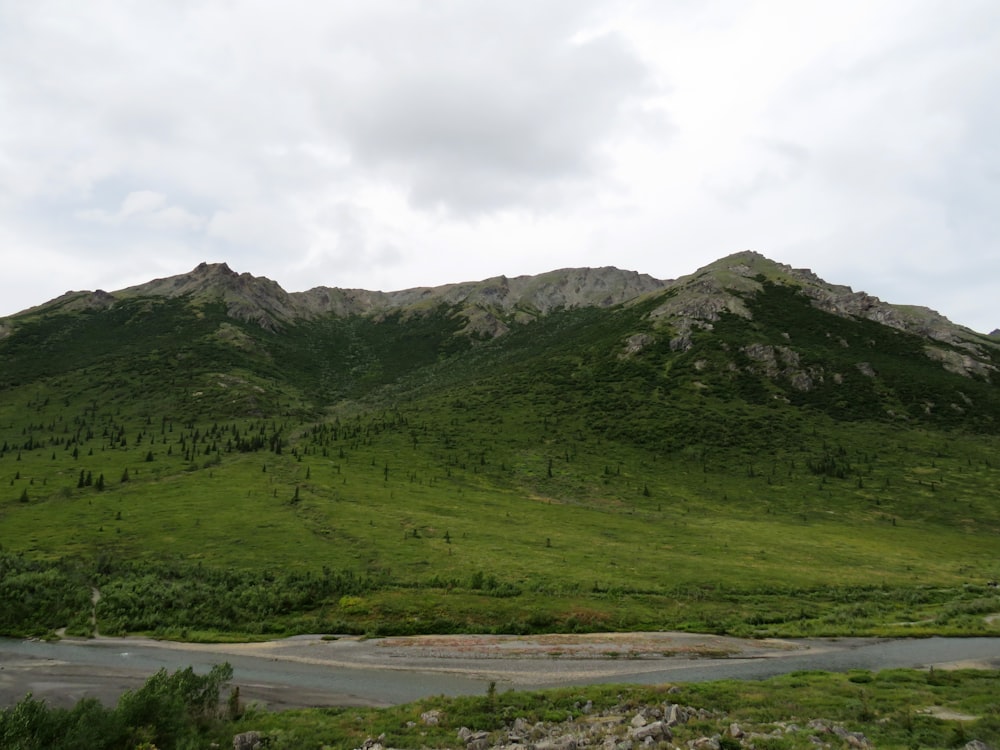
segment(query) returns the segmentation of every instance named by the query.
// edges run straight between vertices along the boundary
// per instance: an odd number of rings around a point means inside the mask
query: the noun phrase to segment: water
[[[431,670],[401,664],[378,664],[347,667],[274,658],[265,652],[251,655],[228,653],[224,647],[192,650],[184,646],[125,639],[46,642],[0,639],[0,705],[11,705],[29,691],[53,704],[70,705],[87,694],[112,704],[123,690],[140,686],[145,678],[162,668],[172,671],[190,666],[202,674],[215,664],[229,662],[242,695],[278,708],[300,705],[386,705],[402,703],[433,695],[484,694],[491,678],[435,671],[455,664],[446,658]],[[949,663],[969,661],[1000,669],[1000,638],[972,638],[882,639],[817,639],[799,642],[811,650],[757,658],[713,658],[600,661],[602,665],[613,664],[617,673],[585,673],[595,667],[595,660],[560,659],[549,662],[516,658],[481,663],[484,669],[511,671],[496,681],[502,689],[616,682],[650,684],[731,679],[762,679],[799,670],[847,671],[851,669],[922,668]],[[544,681],[522,679],[523,673],[544,670]]]
[[[1000,668],[1000,639],[984,637],[972,638],[946,638],[936,637],[923,639],[833,639],[821,642],[829,645],[831,649],[819,653],[795,654],[774,658],[744,659],[715,659],[695,660],[676,666],[669,666],[661,670],[629,675],[622,681],[649,684],[668,682],[694,682],[725,679],[757,680],[797,671],[812,670],[843,672],[854,669],[877,671],[892,668],[927,668],[931,666],[966,661],[981,662],[993,668]]]

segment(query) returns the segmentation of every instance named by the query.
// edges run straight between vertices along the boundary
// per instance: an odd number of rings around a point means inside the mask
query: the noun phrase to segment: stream
[[[0,639],[0,706],[11,706],[29,692],[53,705],[71,706],[84,697],[94,697],[112,705],[124,690],[140,687],[147,677],[162,668],[172,671],[190,666],[201,674],[217,663],[230,662],[243,700],[260,702],[272,710],[306,706],[393,705],[432,695],[484,694],[491,680],[501,689],[524,689],[614,682],[651,684],[729,679],[755,680],[800,670],[844,671],[854,669],[918,668],[960,666],[1000,669],[1000,638],[869,639],[865,638],[814,639],[781,641],[781,648],[766,653],[748,640],[746,648],[727,657],[700,657],[695,654],[636,658],[518,655],[489,658],[466,653],[459,638],[453,652],[437,658],[407,653],[405,648],[381,648],[379,641],[345,637],[332,643],[313,635],[264,644],[181,644],[136,638],[67,639],[51,642]]]

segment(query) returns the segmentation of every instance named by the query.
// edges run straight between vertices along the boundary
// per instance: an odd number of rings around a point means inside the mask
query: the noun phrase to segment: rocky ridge
[[[821,279],[809,269],[798,269],[773,261],[754,251],[744,251],[723,258],[667,285],[672,294],[651,314],[651,318],[672,321],[682,335],[695,326],[708,327],[724,312],[751,318],[743,297],[763,291],[763,280],[798,287],[812,302],[815,307],[839,316],[865,319],[941,342],[967,347],[972,353],[978,351],[978,342],[987,337],[955,324],[935,311],[925,307],[892,305],[862,291],[856,292],[849,286],[831,284]]]
[[[614,267],[561,269],[534,276],[496,277],[479,281],[385,292],[320,286],[303,292],[287,292],[271,279],[233,271],[224,263],[201,263],[189,273],[154,280],[115,292],[71,292],[0,322],[0,339],[14,330],[18,318],[53,312],[67,312],[109,308],[122,299],[148,296],[173,298],[186,296],[196,303],[222,301],[230,317],[275,332],[298,320],[311,320],[326,316],[367,316],[380,321],[393,314],[420,315],[447,304],[464,321],[463,334],[491,339],[508,333],[511,327],[557,310],[591,306],[607,307],[652,299],[657,303],[648,316],[655,335],[643,331],[625,341],[622,356],[635,355],[665,334],[673,351],[688,350],[694,330],[710,330],[724,313],[751,318],[746,299],[762,291],[766,282],[795,287],[820,309],[839,316],[869,320],[925,338],[925,354],[953,373],[987,379],[997,374],[990,355],[998,344],[997,331],[987,336],[955,324],[933,310],[921,307],[891,305],[867,293],[825,282],[808,269],[794,269],[750,250],[727,256],[677,280],[667,281]],[[793,370],[795,353],[789,346],[765,354],[764,369],[774,369],[774,357]],[[798,372],[798,387],[806,388],[817,373]]]
[[[233,272],[227,265],[202,263],[190,273],[153,281],[117,292],[113,296],[191,296],[195,299],[222,299],[231,317],[275,330],[297,319],[312,319],[329,314],[344,317],[354,315],[381,317],[396,311],[417,314],[442,304],[461,307],[469,321],[466,331],[493,336],[501,335],[509,329],[507,321],[522,322],[557,309],[584,306],[610,306],[662,288],[665,283],[647,275],[611,267],[564,269],[535,276],[497,277],[486,280],[433,287],[420,287],[391,292],[319,287],[302,292],[287,293],[271,279]]]
[[[649,314],[656,326],[670,335],[670,349],[684,352],[692,347],[692,334],[696,329],[711,330],[724,313],[749,319],[753,318],[745,299],[763,291],[765,282],[795,287],[810,300],[814,307],[841,317],[869,320],[926,339],[925,354],[956,374],[990,379],[997,371],[989,352],[996,349],[992,338],[955,324],[935,311],[922,307],[892,305],[864,292],[856,292],[848,286],[829,284],[808,269],[797,269],[773,261],[751,250],[728,256],[669,284],[662,303]],[[790,377],[796,390],[809,390],[813,381],[824,374],[797,369],[798,356],[791,347],[750,344],[743,351],[772,378],[782,372]],[[626,342],[625,354],[635,354],[656,339],[647,337]]]

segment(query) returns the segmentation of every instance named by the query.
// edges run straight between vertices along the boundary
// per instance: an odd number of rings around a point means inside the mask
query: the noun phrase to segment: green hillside
[[[98,629],[200,639],[310,631],[379,633],[670,628],[743,634],[1000,633],[1000,513],[1000,389],[987,377],[1000,352],[986,337],[950,341],[820,309],[790,280],[758,272],[753,284],[724,284],[750,315],[725,310],[677,344],[678,321],[655,314],[687,292],[679,285],[619,305],[566,307],[552,311],[492,310],[510,331],[495,337],[468,333],[469,308],[451,300],[378,313],[300,317],[269,330],[231,314],[210,296],[125,296],[109,306],[43,308],[9,321],[12,333],[0,340],[0,576],[4,633],[90,632],[91,587],[99,588]],[[972,352],[978,369],[963,373],[945,367]]]

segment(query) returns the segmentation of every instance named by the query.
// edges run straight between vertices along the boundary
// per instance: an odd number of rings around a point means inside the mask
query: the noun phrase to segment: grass
[[[666,685],[648,687],[609,685],[530,692],[499,692],[480,697],[434,698],[386,709],[334,709],[293,711],[276,714],[252,713],[236,726],[261,732],[275,748],[359,747],[367,739],[385,735],[384,744],[395,747],[453,747],[459,727],[503,733],[520,717],[530,726],[540,721],[553,723],[556,736],[572,729],[559,723],[575,719],[584,726],[605,726],[613,734],[617,717],[625,726],[641,707],[660,707],[673,703],[709,711],[712,717],[673,727],[675,747],[711,734],[726,735],[733,722],[746,732],[769,733],[780,727],[779,737],[757,738],[757,747],[814,748],[812,736],[840,747],[840,738],[807,726],[814,719],[865,735],[875,748],[958,747],[975,738],[993,746],[1000,737],[1000,705],[996,702],[998,672],[966,670],[945,673],[889,670],[876,673],[839,674],[802,672],[762,681],[728,681],[679,685],[668,694]],[[944,708],[974,718],[965,720],[941,719],[926,711],[932,707]],[[421,720],[422,714],[437,710],[440,723],[431,726]],[[586,715],[580,710],[589,700],[592,714]]]
[[[144,742],[165,747],[225,746],[240,732],[255,732],[265,745],[276,750],[364,747],[377,741],[387,747],[455,747],[461,733],[482,732],[491,745],[510,741],[512,734],[528,742],[559,737],[587,738],[594,744],[627,741],[638,714],[650,721],[665,719],[673,709],[683,718],[672,726],[669,746],[684,746],[714,735],[720,747],[798,748],[864,746],[884,748],[961,747],[973,739],[992,747],[1000,740],[1000,705],[997,701],[999,672],[970,670],[944,671],[887,670],[876,673],[854,670],[845,674],[798,672],[762,681],[728,681],[654,686],[600,685],[528,692],[498,691],[492,682],[483,696],[435,697],[388,708],[329,708],[270,713],[241,702],[236,684],[220,691],[233,674],[227,663],[199,676],[189,669],[169,674],[162,669],[141,688],[124,694],[114,709],[84,699],[72,710],[51,709],[28,696],[12,708],[0,710],[0,739],[16,747],[131,747]],[[735,740],[734,733],[744,735],[744,743]]]
[[[6,451],[0,469],[9,484],[0,540],[6,550],[44,556],[101,556],[112,561],[168,561],[247,571],[346,570],[384,582],[364,596],[365,607],[325,601],[307,622],[330,620],[366,630],[487,629],[672,628],[766,634],[912,633],[915,626],[895,624],[934,620],[925,630],[940,632],[994,632],[982,617],[942,617],[949,602],[985,601],[984,614],[1000,610],[1000,599],[983,584],[998,576],[995,505],[980,494],[996,473],[981,460],[983,438],[944,442],[930,432],[893,449],[889,432],[876,427],[855,435],[883,447],[863,465],[867,487],[850,478],[816,478],[800,457],[774,456],[751,471],[724,453],[662,456],[575,436],[557,422],[522,425],[514,438],[486,441],[491,426],[478,419],[460,423],[443,413],[366,412],[342,422],[336,438],[314,425],[261,419],[214,425],[131,424],[108,417],[126,437],[125,447],[103,436],[66,445]],[[288,441],[282,451],[227,452],[226,444],[253,434]],[[77,487],[81,471],[105,478],[105,488]],[[936,592],[918,606],[906,603],[926,590]],[[49,405],[37,411],[42,421],[61,411]],[[588,623],[573,615],[579,610],[593,613]]]

